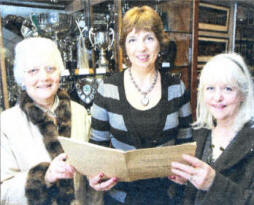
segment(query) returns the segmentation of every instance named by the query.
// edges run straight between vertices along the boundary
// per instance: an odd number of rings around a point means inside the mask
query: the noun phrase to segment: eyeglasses
[[[37,67],[33,67],[35,68],[25,70],[24,72],[28,74],[29,76],[34,77],[38,75],[40,73],[41,69],[42,68]],[[44,71],[48,74],[54,74],[56,72],[57,68],[54,66],[47,66],[43,67]]]

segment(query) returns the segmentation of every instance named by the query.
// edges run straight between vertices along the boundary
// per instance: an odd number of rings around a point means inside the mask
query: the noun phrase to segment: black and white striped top
[[[176,144],[187,142],[192,140],[192,137],[190,123],[192,122],[192,118],[188,92],[186,92],[183,82],[178,79],[180,78],[173,77],[169,74],[161,74],[162,92],[162,97],[158,104],[151,109],[143,111],[133,108],[128,102],[125,95],[124,86],[124,71],[122,72],[116,73],[109,77],[105,78],[103,82],[99,86],[98,91],[95,97],[91,112],[92,114],[92,122],[90,142],[101,145],[108,146],[112,143],[112,147],[126,151],[132,149],[143,148]]]

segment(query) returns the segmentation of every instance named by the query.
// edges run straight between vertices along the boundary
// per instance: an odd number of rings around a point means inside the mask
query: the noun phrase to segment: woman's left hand
[[[171,167],[172,165],[172,172],[178,176],[179,176],[193,184],[197,189],[205,191],[209,189],[213,182],[215,177],[216,173],[214,169],[204,162],[195,157],[188,155],[184,154],[183,157],[184,161],[188,163],[188,165],[182,163],[176,162],[172,162]]]

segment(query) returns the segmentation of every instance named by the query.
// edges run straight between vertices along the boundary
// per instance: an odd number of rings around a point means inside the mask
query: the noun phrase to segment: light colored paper
[[[182,154],[195,155],[196,143],[188,143],[180,145],[159,147],[154,148],[140,149],[128,151],[127,152],[119,150],[96,145],[86,142],[82,142],[64,137],[58,137],[59,140],[65,152],[67,153],[70,164],[74,166],[79,173],[89,176],[94,176],[99,173],[103,172],[106,178],[117,177],[119,181],[126,181],[126,182],[143,179],[162,177],[166,177],[172,174],[171,169],[171,161],[182,161]]]

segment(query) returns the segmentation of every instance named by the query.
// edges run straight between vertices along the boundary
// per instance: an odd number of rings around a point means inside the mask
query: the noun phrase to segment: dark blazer
[[[204,193],[204,197],[202,198],[201,205],[254,205],[254,125],[253,120],[252,122],[246,123],[244,127],[242,128],[229,146],[214,163],[213,167],[216,171],[215,179],[208,192],[200,191]],[[200,160],[202,157],[206,141],[211,131],[206,129],[202,129],[193,131],[193,136],[197,143],[196,158],[197,156]],[[183,205],[193,205],[195,197],[197,193],[197,189],[189,183],[190,184],[186,187]]]

